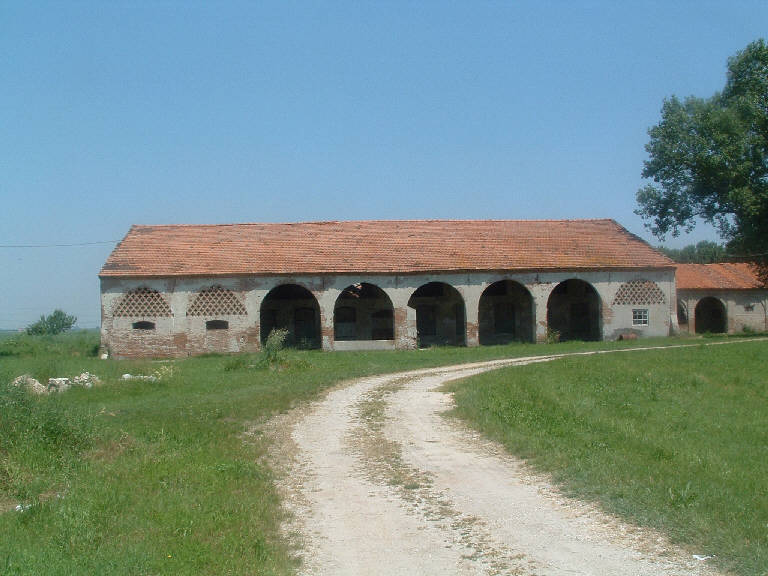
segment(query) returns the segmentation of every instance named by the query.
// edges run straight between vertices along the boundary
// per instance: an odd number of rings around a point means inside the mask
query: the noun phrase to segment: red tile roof
[[[677,290],[715,290],[719,289],[728,290],[741,290],[758,289],[762,287],[753,265],[746,263],[720,263],[716,264],[678,264],[676,275]]]
[[[133,226],[109,257],[100,273],[100,277],[144,277],[351,273],[410,273],[495,270],[522,270],[672,268],[674,263],[612,220],[518,221],[509,220],[481,221],[462,220],[313,222],[281,224],[256,223],[250,224]]]

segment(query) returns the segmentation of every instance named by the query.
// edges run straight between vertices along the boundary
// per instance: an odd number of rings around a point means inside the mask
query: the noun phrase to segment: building
[[[390,349],[432,345],[479,345],[518,341],[537,342],[550,338],[595,340],[667,335],[676,329],[675,263],[611,220],[515,221],[372,221],[260,224],[133,226],[101,269],[102,347],[115,357],[182,356],[211,352],[256,351],[274,327],[287,328],[291,344],[328,350]]]
[[[755,269],[750,263],[720,263],[718,264],[679,264],[677,270],[677,285],[678,319],[680,330],[692,333],[731,333],[749,330],[760,332],[768,330],[768,290],[762,287]]]

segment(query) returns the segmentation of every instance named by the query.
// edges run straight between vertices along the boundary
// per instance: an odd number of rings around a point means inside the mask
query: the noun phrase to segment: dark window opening
[[[225,330],[229,328],[229,324],[228,321],[222,320],[210,320],[206,322],[206,330]]]
[[[156,326],[154,322],[146,321],[139,321],[132,324],[132,328],[138,330],[155,330]]]

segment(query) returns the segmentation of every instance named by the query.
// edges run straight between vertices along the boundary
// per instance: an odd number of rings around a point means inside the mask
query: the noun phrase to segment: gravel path
[[[659,534],[627,525],[582,502],[564,497],[543,476],[532,474],[523,463],[442,413],[451,407],[452,398],[438,389],[446,382],[499,367],[549,361],[561,355],[495,361],[366,378],[335,388],[322,401],[280,417],[272,426],[281,460],[275,464],[283,473],[282,496],[292,518],[284,529],[294,537],[303,559],[302,575],[410,575],[483,574],[633,576],[715,575],[716,571],[666,542]]]

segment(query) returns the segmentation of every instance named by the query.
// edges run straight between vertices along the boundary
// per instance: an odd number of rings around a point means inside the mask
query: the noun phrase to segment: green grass
[[[568,343],[557,345],[514,345],[474,349],[440,348],[419,351],[326,353],[315,351],[286,351],[281,369],[268,369],[258,356],[208,356],[170,362],[101,360],[95,357],[99,335],[92,332],[52,337],[13,336],[0,341],[0,574],[17,574],[290,574],[296,569],[289,550],[278,534],[281,513],[272,472],[261,458],[270,445],[264,437],[243,434],[275,414],[312,399],[338,381],[364,375],[495,358],[583,350],[631,347],[650,343]],[[60,396],[30,397],[6,385],[14,377],[27,372],[42,381],[51,376],[74,376],[85,370],[100,376],[104,385],[90,390],[74,389]],[[162,366],[173,366],[173,375],[157,383],[120,380],[121,373],[150,374]],[[32,506],[24,512],[12,511],[18,503]],[[671,344],[675,341],[660,338],[656,343]]]
[[[549,363],[509,368],[483,374],[451,385],[457,402],[455,413],[542,471],[548,472],[566,493],[600,503],[607,510],[637,523],[661,530],[674,541],[689,546],[692,553],[714,554],[720,567],[745,575],[768,574],[768,341],[669,350],[564,358]]]

